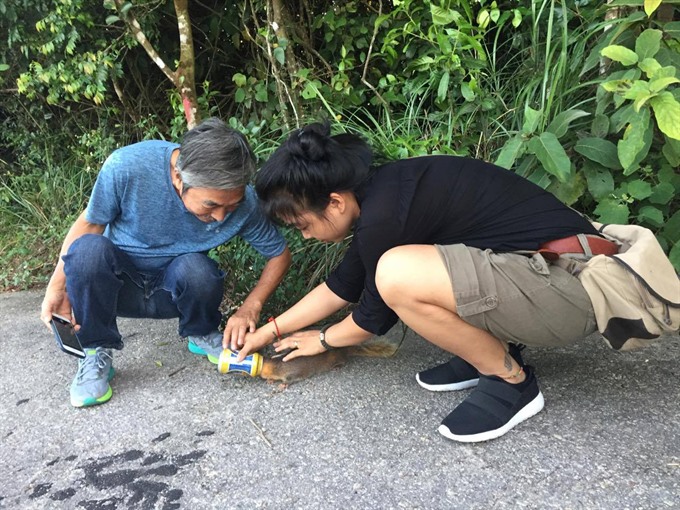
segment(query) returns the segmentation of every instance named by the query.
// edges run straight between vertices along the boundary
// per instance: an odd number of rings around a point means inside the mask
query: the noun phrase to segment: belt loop
[[[592,257],[593,255],[591,248],[590,248],[587,236],[584,234],[577,234],[577,237],[582,248],[584,254],[588,259]]]

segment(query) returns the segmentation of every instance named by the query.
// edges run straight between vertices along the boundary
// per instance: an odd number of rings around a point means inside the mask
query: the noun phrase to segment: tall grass
[[[540,2],[532,2],[531,18],[521,21],[531,26],[516,37],[522,38],[520,44],[511,38],[500,41],[495,39],[489,51],[492,71],[487,84],[502,101],[505,112],[497,121],[497,135],[502,139],[495,145],[500,146],[504,139],[521,130],[524,120],[524,111],[526,106],[542,112],[541,123],[537,128],[540,133],[558,113],[581,106],[594,100],[593,83],[585,80],[581,72],[584,63],[602,30],[603,24],[595,24],[590,21],[594,16],[590,14],[586,20],[579,12],[567,9],[563,2],[544,0]]]

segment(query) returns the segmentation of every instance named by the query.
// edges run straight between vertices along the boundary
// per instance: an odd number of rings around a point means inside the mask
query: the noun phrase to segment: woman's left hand
[[[320,354],[326,351],[321,344],[319,338],[320,330],[310,330],[297,332],[279,341],[274,343],[274,349],[278,352],[291,348],[291,352],[283,358],[284,362],[294,359],[301,356],[310,356]]]

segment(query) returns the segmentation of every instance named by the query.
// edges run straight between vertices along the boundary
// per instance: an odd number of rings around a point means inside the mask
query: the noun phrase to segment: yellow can
[[[249,355],[240,362],[236,362],[238,353],[234,352],[229,349],[224,349],[220,355],[218,363],[218,370],[220,373],[239,372],[247,374],[253,377],[257,376],[262,372],[263,358],[259,353],[254,353]]]

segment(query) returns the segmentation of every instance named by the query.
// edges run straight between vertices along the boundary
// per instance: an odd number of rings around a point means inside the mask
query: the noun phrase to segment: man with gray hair
[[[116,320],[118,316],[144,318],[179,318],[179,336],[187,337],[189,350],[217,364],[223,341],[243,340],[246,333],[255,331],[263,305],[281,281],[290,264],[290,253],[282,236],[260,211],[255,192],[248,184],[255,170],[254,156],[244,136],[213,117],[186,133],[180,145],[163,141],[143,141],[114,151],[102,166],[87,206],[68,232],[42,304],[41,318],[48,326],[53,313],[68,318],[75,324],[86,355],[80,362],[70,390],[71,404],[79,408],[103,403],[111,399],[112,391],[109,382],[113,376],[112,349],[121,349],[123,344]],[[219,307],[223,297],[224,274],[207,255],[208,251],[236,237],[242,237],[268,260],[257,283],[238,310],[228,319],[223,333],[218,330],[222,317]]]

